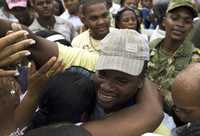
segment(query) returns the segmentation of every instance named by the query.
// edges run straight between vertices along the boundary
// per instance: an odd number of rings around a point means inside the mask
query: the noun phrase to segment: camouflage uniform
[[[192,43],[188,40],[186,39],[175,52],[176,53],[170,54],[160,47],[161,43],[162,43],[163,39],[156,39],[150,43],[150,50],[151,48],[150,56],[150,60],[148,64],[148,76],[151,80],[159,85],[160,85],[161,90],[160,88],[161,93],[164,97],[165,104],[167,104],[167,106],[171,107],[173,103],[171,95],[171,85],[177,74],[179,72],[184,69],[184,67],[190,63],[192,59],[193,47]],[[197,11],[196,13],[195,7],[192,3],[191,0],[170,0],[168,7],[166,12],[168,13],[173,10],[180,7],[186,7],[191,10],[192,14],[193,14],[193,18],[197,16]]]
[[[178,72],[179,72],[187,65],[191,62],[192,55],[193,49],[192,43],[188,41],[186,41],[178,48],[176,52],[172,55],[166,54],[168,53],[161,48],[160,49],[160,45],[163,40],[163,39],[160,38],[155,40],[150,43],[150,60],[148,64],[148,75],[149,79],[158,84],[162,88],[161,91],[161,92],[164,97],[166,104],[171,107],[172,105],[171,91],[170,93],[172,83],[174,79]]]

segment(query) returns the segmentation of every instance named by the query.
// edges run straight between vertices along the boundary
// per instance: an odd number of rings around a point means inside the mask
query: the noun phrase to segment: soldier
[[[165,20],[164,19],[164,24],[166,32],[166,34],[165,38],[156,39],[150,43],[150,49],[151,47],[150,56],[150,61],[148,64],[148,76],[151,80],[160,85],[160,90],[162,94],[164,97],[165,104],[167,104],[167,107],[171,107],[172,103],[171,92],[170,93],[171,88],[171,84],[173,80],[179,71],[180,71],[187,65],[191,62],[193,48],[192,43],[186,40],[185,39],[188,34],[192,28],[193,24],[193,18],[197,16],[197,13],[194,7],[194,6],[190,0],[171,0],[168,7]]]

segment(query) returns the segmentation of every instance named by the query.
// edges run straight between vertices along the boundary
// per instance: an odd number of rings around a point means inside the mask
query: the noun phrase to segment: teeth
[[[101,96],[107,99],[112,99],[114,97],[110,96],[103,95]]]

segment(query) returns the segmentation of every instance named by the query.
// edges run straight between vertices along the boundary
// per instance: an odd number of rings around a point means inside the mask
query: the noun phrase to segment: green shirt
[[[161,92],[165,99],[165,103],[166,102],[171,105],[172,104],[171,91],[170,93],[172,83],[176,76],[178,72],[179,72],[184,69],[184,67],[190,63],[191,62],[193,47],[192,43],[188,41],[184,41],[184,42],[176,51],[173,55],[169,55],[164,49],[160,48],[161,42],[162,44],[163,39],[160,38],[155,40],[150,43],[150,60],[148,64],[148,75],[149,79],[158,84],[162,88],[161,91]]]

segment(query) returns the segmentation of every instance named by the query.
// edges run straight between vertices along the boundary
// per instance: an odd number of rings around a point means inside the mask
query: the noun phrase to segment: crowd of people
[[[0,136],[198,136],[200,132],[200,84],[200,46],[199,41],[200,21],[198,16],[200,12],[200,0],[123,0],[119,1],[105,0],[2,0],[0,11],[0,130]]]

